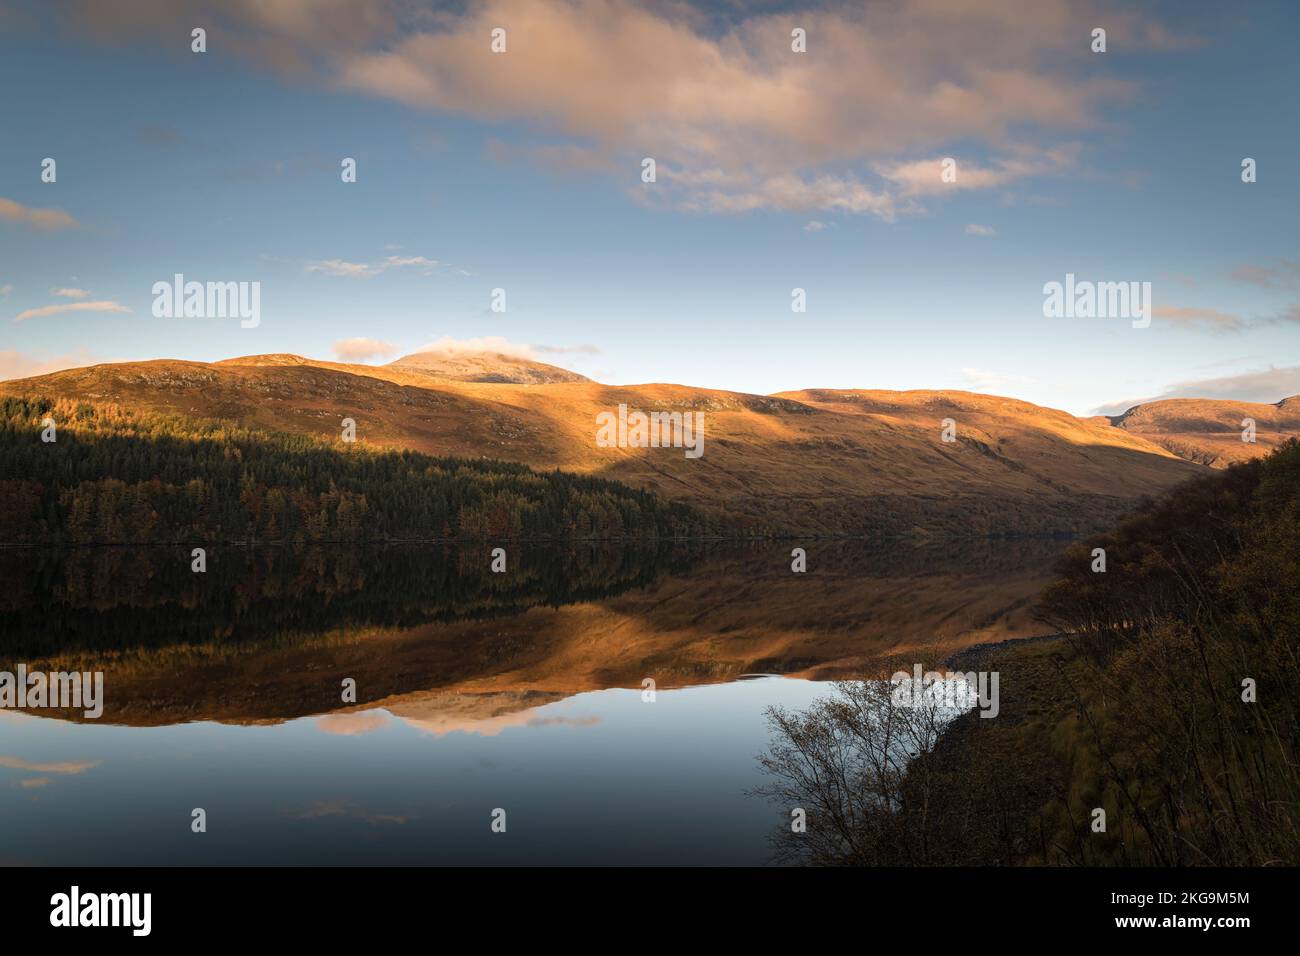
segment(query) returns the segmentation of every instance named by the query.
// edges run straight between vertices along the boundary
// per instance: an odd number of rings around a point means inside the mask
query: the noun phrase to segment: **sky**
[[[1184,395],[1274,402],[1300,391],[1300,56],[1300,4],[899,1],[840,3],[519,0],[438,4],[368,0],[148,0],[0,4],[0,379],[101,362],[169,358],[203,361],[274,352],[376,364],[430,346],[497,349],[564,366],[611,384],[670,382],[764,394],[800,388],[962,389],[1007,395],[1081,414],[1116,413],[1143,399]],[[1068,275],[1090,282],[1150,282],[1153,321],[1143,329],[1125,317],[1047,317],[1043,287]],[[180,273],[189,281],[260,283],[260,319],[155,317],[153,285]],[[206,52],[193,52],[193,28],[206,30]],[[356,182],[342,181],[345,158],[356,160]],[[792,311],[793,289],[804,289],[806,312]],[[1243,182],[1243,159],[1255,160],[1255,182]],[[654,182],[643,182],[644,159],[655,159]]]

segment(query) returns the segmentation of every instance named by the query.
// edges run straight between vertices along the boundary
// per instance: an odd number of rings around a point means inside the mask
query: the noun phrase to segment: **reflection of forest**
[[[507,574],[491,573],[488,547],[210,551],[207,574],[191,573],[187,551],[163,549],[115,549],[2,556],[4,659],[105,669],[108,689],[105,720],[129,723],[163,723],[186,719],[273,720],[345,709],[337,691],[344,676],[358,680],[358,703],[437,712],[440,700],[460,713],[512,711],[533,701],[607,687],[637,687],[650,676],[662,687],[719,681],[756,671],[826,678],[857,674],[884,654],[914,653],[927,662],[954,647],[1033,632],[1026,610],[1061,542],[961,540],[926,546],[807,541],[808,572],[791,573],[790,544],[723,544],[646,548],[580,547],[511,550]]]
[[[688,548],[509,548],[505,573],[490,572],[490,547],[448,547],[208,549],[206,573],[194,573],[188,549],[135,547],[0,553],[0,618],[5,636],[0,659],[24,660],[80,654],[112,654],[182,645],[251,649],[304,642],[316,635],[357,628],[406,628],[433,622],[516,614],[530,607],[596,599],[647,583],[666,571],[688,567],[692,556]]]

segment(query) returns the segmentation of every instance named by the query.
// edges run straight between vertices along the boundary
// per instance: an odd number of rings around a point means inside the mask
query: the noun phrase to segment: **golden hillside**
[[[209,363],[165,360],[95,366],[0,383],[0,394],[24,393],[122,403],[143,410],[236,421],[254,427],[337,438],[343,418],[354,418],[360,442],[443,455],[493,458],[610,477],[725,514],[747,530],[819,533],[974,533],[1078,531],[1099,527],[1143,495],[1157,494],[1202,469],[1127,428],[1113,428],[1105,418],[1082,419],[1025,402],[966,392],[813,390],[765,396],[665,384],[609,386],[589,381],[529,383],[452,380],[402,360],[387,366],[348,365],[273,354]],[[703,458],[688,459],[681,448],[602,448],[595,445],[596,414],[615,410],[621,402],[634,411],[703,411],[706,422]],[[956,421],[956,442],[940,441],[942,420]]]
[[[1201,399],[1168,399],[1138,405],[1111,420],[1116,426],[1170,450],[1182,457],[1218,468],[1266,454],[1288,438],[1300,434],[1300,396],[1294,396],[1273,404]],[[1243,441],[1243,421],[1254,419],[1256,432],[1254,444]]]

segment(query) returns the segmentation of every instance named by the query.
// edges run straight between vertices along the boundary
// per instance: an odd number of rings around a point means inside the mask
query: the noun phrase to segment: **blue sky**
[[[1291,3],[1094,5],[961,5],[922,0],[894,5],[635,4],[611,0],[453,4],[182,2],[8,4],[0,6],[0,378],[95,362],[169,357],[207,361],[267,351],[384,361],[439,341],[490,342],[614,383],[665,381],[762,393],[799,388],[962,388],[1005,394],[1083,414],[1173,393],[1275,400],[1300,391],[1300,193],[1297,184],[1300,8]],[[1122,319],[1045,319],[1042,286],[1070,273],[1097,281],[1151,281],[1155,320],[1143,330]],[[262,321],[154,318],[151,286],[179,272],[199,281],[260,281]],[[208,53],[190,52],[190,26],[208,24]],[[939,181],[941,158],[957,158],[957,187]],[[807,53],[789,50],[791,25],[807,29]],[[340,182],[341,158],[358,160],[358,182]],[[640,182],[642,157],[658,160],[657,182]],[[1089,50],[1094,25],[1107,28],[1107,52]],[[1241,182],[1242,157],[1258,161],[1258,182]],[[507,29],[507,52],[492,54],[489,32]],[[792,288],[807,290],[807,313],[791,313]],[[57,183],[41,182],[42,158],[56,158]],[[488,309],[493,288],[506,289],[506,313]]]

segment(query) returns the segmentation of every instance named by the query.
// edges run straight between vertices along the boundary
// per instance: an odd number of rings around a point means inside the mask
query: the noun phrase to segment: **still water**
[[[204,574],[191,572],[188,550],[122,549],[0,555],[0,667],[104,672],[104,715],[96,721],[70,711],[0,711],[0,864],[129,864],[764,864],[789,810],[752,793],[765,781],[756,759],[770,743],[766,708],[801,709],[828,692],[828,680],[876,675],[913,660],[933,667],[956,646],[1035,632],[1028,608],[1061,543],[1032,541],[916,547],[813,543],[805,575],[790,572],[790,545],[720,545],[651,549],[526,549],[502,576],[489,572],[488,548],[212,552]],[[206,814],[206,833],[191,831],[196,807]],[[495,810],[504,810],[505,832],[492,832]],[[356,703],[342,699],[346,681],[356,682]]]

